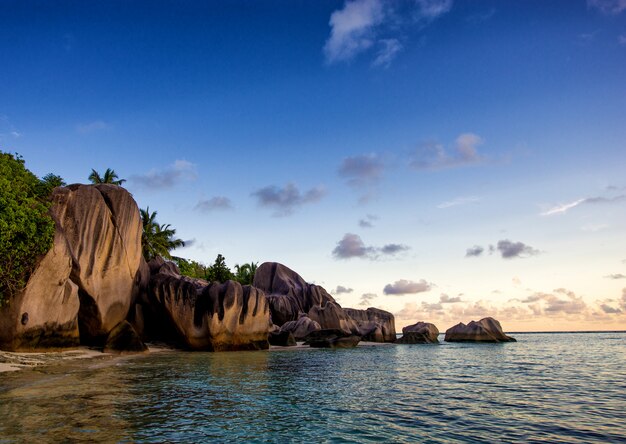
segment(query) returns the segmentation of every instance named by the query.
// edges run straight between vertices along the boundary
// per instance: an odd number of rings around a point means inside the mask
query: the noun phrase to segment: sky
[[[420,321],[433,322],[441,332],[455,324],[493,315],[507,331],[626,330],[626,0],[505,1],[489,0],[213,1],[0,1],[0,151],[21,153],[28,168],[40,177],[53,171],[70,183],[86,183],[91,169],[114,168],[141,207],[157,211],[157,221],[171,224],[187,245],[173,254],[210,264],[220,252],[232,268],[236,263],[277,261],[295,270],[308,281],[324,286],[344,307],[378,307],[395,313],[397,328]]]

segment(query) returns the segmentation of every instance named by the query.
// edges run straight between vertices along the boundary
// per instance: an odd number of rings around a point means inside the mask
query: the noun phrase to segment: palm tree
[[[94,168],[88,178],[89,181],[94,184],[111,184],[121,186],[127,180],[123,179],[120,179],[113,169],[107,168],[102,178]]]
[[[142,220],[143,229],[142,238],[142,247],[144,258],[148,261],[157,256],[161,256],[167,259],[171,259],[172,257],[169,252],[174,249],[185,245],[184,240],[173,238],[177,230],[170,228],[170,224],[159,225],[156,221],[156,211],[150,213],[149,207],[145,210],[141,209],[140,212]]]
[[[241,265],[237,264],[235,267],[236,272],[235,279],[239,282],[244,285],[252,285],[255,274],[259,263],[251,262]]]

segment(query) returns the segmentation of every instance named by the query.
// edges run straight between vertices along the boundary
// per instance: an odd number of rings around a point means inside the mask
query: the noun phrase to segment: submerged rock
[[[126,318],[136,287],[136,279],[142,255],[141,244],[142,227],[137,205],[128,191],[115,185],[76,185],[55,188],[51,196],[52,204],[50,212],[55,224],[54,245],[36,266],[23,291],[14,296],[8,305],[0,310],[0,348],[7,350],[34,350],[38,349],[72,347],[79,344],[102,345],[110,331]]]
[[[268,340],[270,317],[269,307],[264,293],[258,289],[247,285],[243,286],[236,281],[228,281],[222,284],[217,282],[209,283],[203,280],[190,278],[176,274],[177,270],[165,263],[163,273],[159,272],[152,276],[150,282],[149,303],[155,316],[145,319],[146,324],[153,322],[152,326],[146,325],[146,329],[150,331],[164,329],[167,335],[173,332],[180,343],[193,350],[221,351],[267,349],[269,345]]]
[[[403,344],[435,343],[439,343],[438,338],[439,332],[436,326],[432,323],[418,322],[417,323],[409,326],[407,326],[402,329],[403,335],[396,343]]]
[[[108,335],[104,348],[104,352],[120,354],[133,353],[141,353],[147,351],[148,349],[130,323],[126,321],[122,321]]]
[[[366,310],[362,310],[350,308],[343,309],[346,314],[356,322],[358,329],[359,336],[365,341],[380,342],[394,342],[396,338],[395,321],[392,313],[376,308],[371,307]]]
[[[323,329],[311,333],[305,340],[305,344],[315,348],[352,348],[357,346],[361,339],[358,335],[346,334],[343,330],[333,329]]]
[[[450,342],[515,342],[515,339],[505,335],[499,322],[493,318],[488,317],[477,321],[472,321],[467,325],[460,323],[447,330],[445,334],[445,341]]]

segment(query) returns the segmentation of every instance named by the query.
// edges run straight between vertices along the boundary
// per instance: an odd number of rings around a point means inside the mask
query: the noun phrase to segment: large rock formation
[[[276,325],[281,326],[286,322],[298,320],[301,313],[307,314],[314,307],[324,307],[328,302],[335,303],[335,299],[320,286],[308,283],[298,274],[284,265],[272,262],[267,262],[260,265],[256,271],[254,278],[253,286],[263,290],[266,294],[271,310],[272,322]]]
[[[321,326],[317,322],[312,320],[306,315],[302,315],[299,319],[295,321],[291,321],[287,322],[280,327],[280,332],[288,332],[292,333],[296,341],[303,341],[308,335],[314,331],[321,330]]]
[[[433,343],[439,343],[438,338],[439,332],[436,326],[432,323],[418,322],[415,324],[407,326],[402,329],[403,335],[396,343],[403,344]]]
[[[499,322],[493,318],[488,317],[477,321],[472,321],[467,325],[460,323],[447,330],[445,334],[445,341],[450,342],[515,342],[515,339],[505,335]]]
[[[392,313],[376,308],[371,307],[366,310],[362,310],[349,308],[343,308],[344,312],[357,323],[359,334],[364,341],[381,342],[394,342],[396,338],[395,321]]]
[[[51,212],[56,228],[53,246],[37,265],[22,292],[14,296],[9,305],[0,310],[0,348],[11,350],[30,350],[54,347],[70,347],[79,344],[102,345],[110,331],[126,317],[134,294],[137,290],[137,276],[141,259],[141,239],[142,227],[137,206],[131,195],[118,185],[71,185],[53,190]]]
[[[158,261],[152,261],[149,266],[157,272],[150,279],[149,305],[154,315],[149,317],[153,325],[146,325],[146,329],[153,332],[158,329],[166,329],[165,337],[174,331],[180,343],[193,350],[219,351],[265,349],[269,347],[268,338],[270,319],[269,305],[263,292],[253,286],[244,286],[234,281],[228,281],[222,284],[216,282],[212,283],[179,275],[175,266],[170,263],[162,263],[158,268]]]
[[[371,312],[372,319],[369,319],[370,314],[357,314],[362,319],[361,326],[321,286],[307,283],[300,275],[282,264],[267,262],[258,267],[255,276],[253,285],[266,293],[270,306],[272,322],[277,325],[292,331],[305,326],[312,329],[311,326],[319,325],[319,329],[330,329],[339,330],[348,335],[366,335],[371,340],[382,341],[395,339],[395,328],[393,324],[393,317],[390,313],[379,311],[378,316]],[[293,334],[298,340],[305,337],[299,331]],[[305,316],[317,324],[311,324],[301,318]],[[380,328],[377,335],[376,326],[371,322],[378,323]],[[292,323],[297,322],[298,326]]]

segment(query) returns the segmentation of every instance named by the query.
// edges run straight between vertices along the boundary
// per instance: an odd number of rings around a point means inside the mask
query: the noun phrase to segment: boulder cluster
[[[396,340],[393,314],[378,309],[358,310],[343,309],[321,286],[309,284],[295,272],[278,263],[264,263],[258,269],[252,286],[230,281],[224,283],[212,282],[182,276],[174,263],[157,258],[147,263],[141,254],[142,223],[136,202],[124,188],[109,184],[77,185],[56,188],[53,192],[51,214],[56,226],[53,246],[39,261],[25,288],[0,309],[0,349],[13,351],[58,349],[83,345],[100,347],[111,352],[145,352],[145,340],[162,340],[185,349],[214,351],[267,349],[270,344],[291,345],[308,339],[311,346],[344,347],[364,339],[382,342]]]
[[[294,271],[279,263],[267,262],[258,267],[252,285],[242,285],[234,281],[210,282],[181,275],[175,264],[158,257],[147,263],[142,256],[142,225],[137,204],[125,189],[114,185],[77,185],[56,188],[53,192],[51,214],[56,226],[53,246],[39,261],[22,291],[13,297],[10,303],[0,308],[0,350],[46,350],[88,345],[114,353],[133,353],[146,351],[145,341],[159,340],[187,350],[225,351],[267,349],[270,345],[289,346],[302,342],[312,347],[340,348],[353,347],[361,341],[396,342],[395,320],[391,313],[375,308],[364,310],[344,308],[321,286],[308,283]],[[460,324],[446,331],[446,341],[496,342],[514,340],[503,334],[499,323],[490,317],[466,325]],[[403,329],[403,336],[397,343],[436,343],[439,332],[433,324],[419,322]]]

